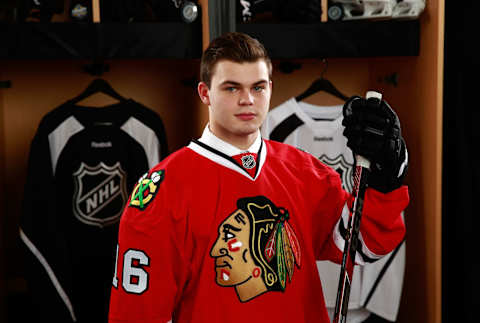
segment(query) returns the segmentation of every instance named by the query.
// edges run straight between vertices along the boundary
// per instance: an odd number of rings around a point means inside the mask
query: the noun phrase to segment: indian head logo
[[[77,219],[86,224],[103,227],[114,223],[118,221],[120,217],[127,199],[126,186],[126,176],[119,162],[110,167],[101,162],[97,166],[91,167],[82,162],[78,170],[73,174],[75,185],[75,190],[73,198],[73,212]]]
[[[301,260],[301,252],[299,243],[293,229],[288,221],[290,216],[286,209],[275,206],[268,198],[261,196],[244,198],[237,200],[237,209],[224,220],[219,226],[217,239],[211,249],[210,255],[215,261],[216,283],[223,287],[234,287],[240,302],[246,302],[264,293],[271,291],[284,291],[293,278],[295,267],[300,268]]]

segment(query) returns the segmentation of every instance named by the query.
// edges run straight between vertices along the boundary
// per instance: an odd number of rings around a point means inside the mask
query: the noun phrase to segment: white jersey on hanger
[[[264,138],[286,143],[309,152],[334,169],[341,175],[343,185],[347,191],[351,191],[353,184],[353,168],[354,160],[352,152],[346,145],[346,139],[343,135],[342,116],[342,105],[334,106],[318,106],[303,102],[297,102],[294,97],[274,108],[269,112],[261,130]],[[373,263],[369,263],[364,266],[355,266],[353,283],[349,301],[349,312],[347,316],[348,323],[362,322],[372,313],[391,321],[396,321],[402,290],[405,262],[405,242],[402,242],[392,253]],[[318,261],[317,264],[325,297],[325,301],[330,317],[333,315],[340,271],[340,265],[327,261]]]

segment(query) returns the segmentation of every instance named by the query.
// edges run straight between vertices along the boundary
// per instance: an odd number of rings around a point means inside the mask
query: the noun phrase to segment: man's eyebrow
[[[227,85],[232,85],[237,86],[241,85],[241,83],[234,81],[230,80],[226,80],[221,83],[220,82],[220,86]],[[263,79],[258,81],[254,83],[253,82],[253,86],[255,86],[261,84],[268,83],[268,80]]]
[[[257,85],[261,84],[268,83],[268,80],[261,79],[263,80],[260,80],[254,83],[253,85]]]
[[[219,84],[222,85],[235,85],[237,86],[241,84],[239,83],[234,81],[228,80],[226,80],[221,83]]]

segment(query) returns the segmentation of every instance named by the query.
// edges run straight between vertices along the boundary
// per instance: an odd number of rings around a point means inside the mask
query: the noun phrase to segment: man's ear
[[[201,100],[205,105],[210,105],[209,90],[208,86],[207,85],[205,82],[199,82],[197,88],[198,93]]]

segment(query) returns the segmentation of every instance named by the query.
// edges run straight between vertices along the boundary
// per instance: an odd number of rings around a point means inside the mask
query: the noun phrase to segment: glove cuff
[[[372,164],[368,181],[368,186],[377,190],[383,193],[387,193],[392,191],[398,188],[402,185],[408,169],[408,151],[405,144],[404,140],[400,136],[401,147],[399,155],[395,159],[390,165],[385,165],[381,170],[376,164]]]

